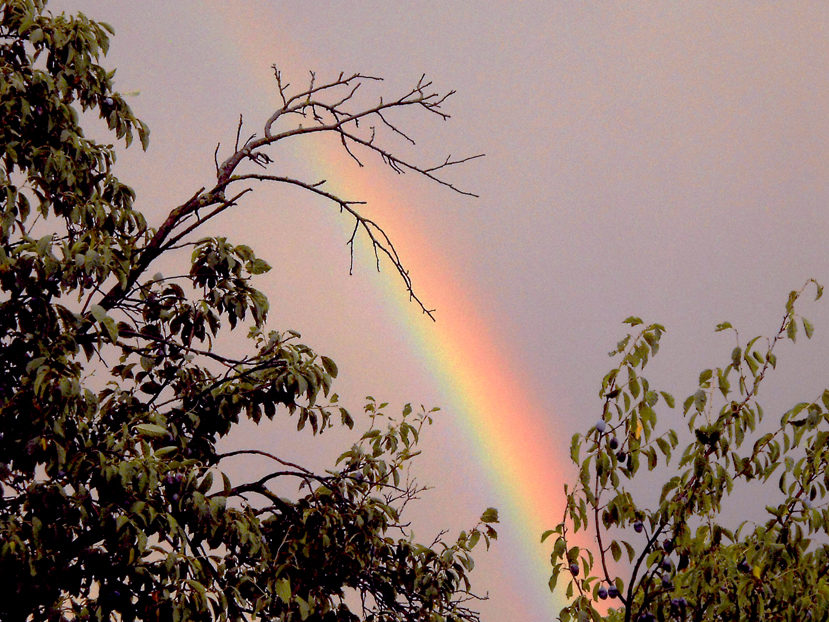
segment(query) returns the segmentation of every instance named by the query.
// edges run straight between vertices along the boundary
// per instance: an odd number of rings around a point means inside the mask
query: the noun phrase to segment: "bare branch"
[[[354,243],[357,231],[362,230],[371,243],[375,256],[377,269],[380,270],[380,254],[385,255],[390,261],[404,282],[404,286],[409,295],[411,300],[415,301],[430,318],[434,320],[433,309],[428,309],[415,292],[410,275],[404,266],[395,246],[382,228],[375,222],[363,216],[353,206],[365,204],[361,201],[347,201],[333,194],[321,189],[324,180],[316,183],[308,183],[289,177],[259,174],[235,175],[232,181],[251,180],[279,182],[300,187],[336,203],[341,211],[345,211],[355,219],[355,228],[347,243],[349,247],[351,263],[350,274],[353,269]]]
[[[252,449],[246,449],[244,450],[236,450],[217,455],[216,457],[217,461],[227,458],[239,455],[258,455],[266,457],[274,461],[287,468],[293,468],[307,475],[313,475],[313,472],[310,471],[301,466],[282,459],[274,455],[264,451]]]
[[[243,122],[243,117],[240,113],[239,121],[236,134],[236,138],[235,142],[234,151],[237,152],[239,151],[239,143]]]

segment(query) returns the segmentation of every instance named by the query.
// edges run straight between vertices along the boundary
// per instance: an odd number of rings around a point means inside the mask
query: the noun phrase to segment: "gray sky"
[[[694,391],[698,371],[727,361],[734,340],[712,332],[716,323],[729,319],[748,337],[777,330],[787,294],[810,277],[829,283],[827,252],[829,41],[829,7],[819,2],[555,2],[147,2],[53,1],[52,8],[75,7],[117,29],[108,63],[118,69],[117,86],[124,91],[141,89],[133,107],[153,131],[148,155],[132,149],[120,159],[125,180],[138,190],[140,208],[155,219],[211,181],[213,149],[232,142],[240,112],[255,132],[275,100],[270,64],[277,63],[296,85],[313,69],[322,77],[357,71],[387,78],[373,94],[397,95],[426,73],[438,90],[458,90],[447,104],[451,122],[407,116],[403,123],[417,140],[421,162],[485,152],[486,156],[452,172],[451,179],[481,198],[465,198],[410,176],[396,176],[371,159],[367,170],[316,160],[331,152],[312,144],[283,154],[277,165],[311,176],[326,170],[334,187],[370,200],[366,211],[388,227],[423,299],[437,308],[437,328],[411,306],[388,302],[403,294],[388,269],[378,277],[364,258],[348,278],[347,227],[334,210],[299,195],[262,192],[212,232],[252,246],[276,268],[261,284],[271,299],[273,327],[298,329],[309,344],[341,364],[340,394],[358,409],[364,395],[447,407],[433,430],[417,474],[435,486],[416,510],[415,530],[427,540],[441,527],[464,529],[490,504],[505,509],[502,537],[490,554],[478,553],[485,619],[549,620],[558,613],[529,550],[520,510],[475,436],[475,408],[464,414],[456,377],[478,373],[478,351],[497,352],[497,366],[529,409],[514,413],[515,400],[492,394],[493,413],[531,422],[538,443],[549,443],[549,460],[541,470],[545,485],[520,494],[543,500],[561,497],[562,484],[573,477],[560,461],[574,432],[588,429],[599,415],[597,388],[610,363],[605,355],[624,333],[620,321],[632,313],[669,328],[651,376],[680,399]],[[781,375],[767,386],[767,410],[774,420],[793,402],[814,399],[827,384],[825,360],[829,314],[820,303],[803,309],[819,331],[812,343],[781,349]],[[321,443],[290,434],[290,422],[255,436],[282,452],[326,466],[342,435]],[[457,350],[451,368],[437,366],[428,348],[443,341]],[[454,340],[468,316],[477,337]]]

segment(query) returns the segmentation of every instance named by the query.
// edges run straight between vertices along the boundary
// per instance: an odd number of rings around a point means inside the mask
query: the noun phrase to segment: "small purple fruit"
[[[574,562],[570,564],[569,569],[572,575],[575,577],[579,575],[579,564],[575,562]]]
[[[680,556],[677,568],[679,571],[683,571],[688,567],[689,563],[689,559],[688,555],[683,553]]]
[[[663,549],[664,549],[666,553],[670,554],[672,551],[674,547],[673,541],[670,539],[665,539],[663,543]]]
[[[617,459],[619,463],[625,463],[627,459],[627,454],[623,451],[619,451],[616,455]]]
[[[684,618],[687,605],[687,600],[683,597],[672,599],[670,603],[671,609],[671,614],[676,617]]]
[[[598,589],[598,595],[599,599],[604,600],[606,599],[608,595],[608,591],[606,587],[601,585]]]
[[[672,585],[670,576],[666,574],[664,575],[663,575],[661,579],[662,583],[662,587],[667,590],[671,589]]]
[[[619,596],[619,592],[617,587],[615,585],[611,585],[608,589],[608,596],[611,598],[616,598]]]
[[[614,437],[610,439],[609,444],[611,450],[615,450],[618,448],[619,444],[618,439]]]
[[[634,529],[637,533],[642,533],[644,526],[642,522],[643,521],[638,520],[636,521],[635,521],[633,525]]]
[[[106,97],[103,101],[104,105],[110,107],[114,105],[114,100],[110,97]]]
[[[738,563],[737,568],[740,572],[747,573],[750,571],[750,567],[746,559],[743,559]]]
[[[607,426],[606,422],[602,419],[600,419],[596,424],[595,426],[597,431],[601,434],[605,432],[607,428]]]
[[[673,566],[671,560],[666,557],[662,559],[661,565],[662,569],[667,572],[670,572]]]

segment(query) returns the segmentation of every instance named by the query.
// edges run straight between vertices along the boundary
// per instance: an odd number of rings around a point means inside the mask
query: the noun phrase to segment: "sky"
[[[354,71],[386,79],[366,89],[366,103],[405,93],[424,73],[438,92],[458,91],[444,105],[450,121],[406,113],[399,121],[418,146],[390,143],[421,163],[439,163],[447,156],[487,155],[449,171],[447,178],[480,198],[465,197],[411,174],[399,175],[367,155],[362,170],[328,141],[300,141],[277,153],[274,170],[318,181],[352,199],[368,201],[364,209],[392,238],[422,300],[436,310],[434,323],[410,302],[389,264],[378,275],[366,247],[358,247],[353,276],[349,276],[348,240],[352,224],[334,208],[306,195],[263,187],[209,232],[248,244],[275,267],[258,285],[269,295],[273,328],[299,330],[307,344],[337,361],[341,371],[337,392],[356,411],[369,394],[400,408],[405,402],[441,407],[414,472],[431,490],[411,509],[417,538],[428,542],[441,529],[468,529],[487,506],[501,509],[498,543],[476,555],[475,588],[491,597],[480,605],[483,620],[554,620],[562,601],[547,590],[549,548],[539,544],[540,533],[561,521],[563,484],[575,478],[567,459],[570,436],[587,430],[601,414],[598,390],[626,316],[637,315],[668,327],[659,355],[649,368],[652,383],[683,398],[694,391],[699,370],[728,362],[734,338],[714,333],[715,324],[729,319],[745,339],[777,330],[787,294],[810,278],[829,283],[826,204],[829,199],[829,7],[825,3],[717,2],[328,2],[55,0],[52,10],[78,10],[113,25],[116,32],[108,59],[121,92],[141,91],[129,101],[152,130],[150,151],[131,149],[119,156],[119,173],[138,192],[138,205],[153,222],[213,180],[213,149],[227,154],[242,113],[246,132],[259,132],[277,101],[272,64],[294,85],[304,85],[311,70],[323,79]],[[820,302],[803,308],[818,329],[812,342],[780,349],[781,366],[763,397],[772,421],[797,401],[815,399],[826,385],[829,312]],[[283,421],[262,429],[243,428],[231,442],[256,444],[324,469],[353,435],[335,431],[315,440]],[[682,426],[680,413],[659,412],[672,426]]]

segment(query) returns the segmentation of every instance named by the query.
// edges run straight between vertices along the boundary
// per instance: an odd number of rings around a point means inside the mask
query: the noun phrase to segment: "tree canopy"
[[[81,15],[51,15],[42,0],[9,0],[0,4],[0,145],[0,477],[0,620],[123,620],[475,620],[469,581],[472,548],[495,537],[496,511],[487,510],[476,525],[453,540],[420,544],[412,539],[400,514],[422,488],[407,476],[420,434],[433,412],[406,406],[397,417],[387,415],[388,405],[369,398],[361,441],[345,449],[331,470],[318,473],[262,450],[218,451],[217,442],[242,422],[289,416],[313,434],[355,421],[333,393],[337,364],[301,343],[297,332],[267,329],[268,300],[251,282],[271,267],[249,247],[221,237],[199,237],[203,223],[228,215],[255,183],[288,184],[325,198],[356,223],[353,236],[367,235],[378,259],[387,258],[424,312],[394,247],[379,225],[359,214],[359,204],[328,191],[323,182],[280,176],[269,152],[286,138],[321,132],[335,138],[356,161],[375,155],[397,172],[412,172],[463,193],[440,176],[443,169],[470,158],[423,166],[398,156],[383,140],[407,135],[395,124],[394,113],[408,107],[447,119],[440,96],[424,78],[402,96],[363,103],[360,87],[378,79],[354,73],[321,83],[312,73],[306,88],[292,90],[275,67],[274,77],[281,104],[255,134],[244,140],[241,118],[234,148],[215,164],[215,178],[153,227],[136,207],[136,194],[115,175],[116,148],[88,138],[82,126],[99,118],[127,148],[136,139],[146,148],[150,133],[114,86],[114,72],[101,66],[113,28]],[[252,453],[273,464],[266,475],[251,481],[233,481],[223,467],[228,458]],[[152,274],[157,259],[183,248],[191,249],[191,261],[177,275]],[[237,329],[246,333],[250,353],[235,357],[215,345],[220,332]],[[296,495],[284,497],[285,482],[296,482]]]
[[[585,433],[572,438],[571,458],[580,467],[577,484],[565,488],[566,512],[562,522],[542,536],[553,539],[551,590],[564,579],[569,603],[560,613],[560,620],[688,621],[749,620],[787,621],[824,620],[829,616],[829,511],[826,500],[829,477],[829,389],[791,406],[776,423],[765,418],[758,389],[777,367],[777,345],[784,340],[795,341],[800,329],[810,339],[814,326],[797,312],[806,287],[814,285],[819,299],[823,288],[813,281],[789,295],[779,330],[769,338],[756,337],[744,343],[729,321],[718,325],[717,330],[733,333],[736,342],[727,364],[700,372],[697,390],[681,404],[688,433],[658,425],[657,410],[676,407],[671,394],[653,389],[641,372],[659,349],[665,327],[632,317],[624,322],[634,329],[610,353],[619,363],[604,376],[599,394],[602,404],[598,421]],[[723,512],[726,499],[751,484],[762,485],[764,510],[738,511],[739,521]],[[661,491],[655,503],[643,502],[636,485],[654,487]],[[686,443],[674,466],[669,463],[681,443]]]

